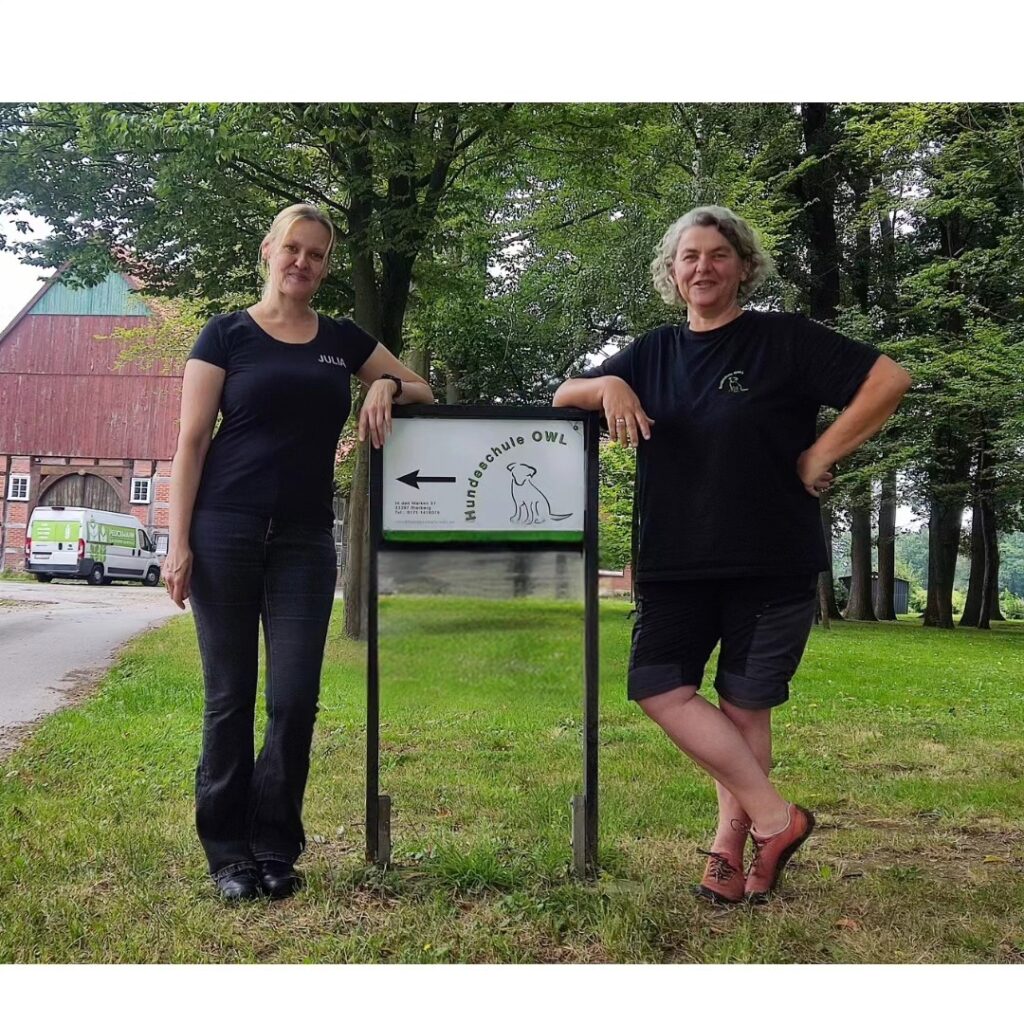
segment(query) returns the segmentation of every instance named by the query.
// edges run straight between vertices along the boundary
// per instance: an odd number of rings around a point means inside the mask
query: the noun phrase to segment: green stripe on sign
[[[480,531],[458,530],[447,531],[437,530],[383,530],[383,539],[392,542],[439,543],[451,542],[486,543],[537,543],[541,542],[582,543],[584,535],[582,531]]]

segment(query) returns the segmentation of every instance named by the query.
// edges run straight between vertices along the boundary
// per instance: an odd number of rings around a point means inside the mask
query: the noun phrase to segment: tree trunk
[[[852,496],[851,521],[851,584],[848,602],[844,614],[848,620],[875,621],[872,587],[872,527],[871,520],[872,486],[870,480],[856,488]],[[871,238],[868,222],[862,221],[855,234],[855,247],[852,256],[850,273],[852,289],[862,313],[867,314],[869,309],[869,287],[871,248]],[[869,183],[863,171],[855,170],[851,177],[855,208],[860,211],[865,204]],[[853,455],[850,462],[864,462]]]
[[[982,603],[982,588],[984,584],[985,568],[985,548],[980,495],[976,489],[972,510],[972,519],[970,543],[970,575],[964,608],[959,625],[975,627],[979,625]]]
[[[829,606],[829,593],[831,592],[834,603],[834,592],[829,585],[830,574],[823,572],[818,575],[817,588],[818,603],[815,620],[820,623],[824,629],[830,629],[831,618]]]
[[[993,607],[998,611],[998,566],[999,562],[996,515],[994,500],[990,490],[983,491],[981,504],[982,518],[982,539],[985,555],[981,605],[977,627],[989,630]]]
[[[989,621],[1005,621],[999,607],[999,588],[998,583],[1000,559],[998,540],[998,516],[994,492],[995,482],[993,474],[994,458],[991,452],[986,452],[986,472],[982,487],[982,520],[983,548],[985,553],[984,570],[983,599],[979,625],[987,629]]]
[[[879,286],[878,305],[890,315],[896,310],[896,281],[897,277],[895,248],[894,213],[883,209],[879,214],[880,243],[879,250]],[[889,334],[889,324],[886,324],[886,333]]]
[[[826,103],[806,103],[800,105],[800,114],[807,156],[815,158],[815,162],[805,170],[797,182],[796,191],[803,205],[807,219],[808,287],[807,298],[810,316],[818,321],[835,322],[840,295],[838,241],[835,223],[835,182],[829,159],[832,137],[829,121],[831,106]],[[832,512],[824,499],[821,503],[821,515],[829,557],[829,568],[820,574],[818,584],[819,607],[818,618],[827,629],[831,619],[841,618],[835,595],[832,565]]]
[[[896,620],[895,599],[895,547],[897,499],[896,470],[886,470],[882,476],[878,531],[878,580],[875,603],[875,614],[879,620],[887,621]],[[878,217],[880,243],[877,247],[877,305],[886,312],[882,332],[887,338],[896,332],[892,316],[896,308],[896,286],[897,274],[893,214],[888,210],[879,210]],[[893,428],[890,424],[889,433],[893,437]]]
[[[354,187],[349,206],[349,245],[354,296],[353,320],[375,337],[397,357],[401,356],[403,345],[402,324],[410,288],[413,259],[400,257],[387,250],[382,259],[383,269],[379,282],[374,260],[371,220],[373,214],[372,167],[367,151],[357,148],[350,152],[350,167],[353,177],[362,187]],[[345,601],[344,632],[351,639],[365,639],[367,627],[368,563],[368,441],[358,448],[349,501],[346,528],[347,558],[343,575]],[[359,402],[353,404],[353,415],[358,415]]]
[[[923,626],[953,629],[952,594],[963,512],[968,493],[967,480],[971,462],[971,447],[965,436],[966,428],[962,420],[939,416],[932,435],[930,460],[927,469],[929,509],[929,572],[927,602]],[[943,255],[951,260],[959,258],[966,244],[959,215],[955,211],[947,218],[938,220]],[[957,307],[951,306],[942,317],[944,334],[953,339],[961,337],[963,330],[962,317]],[[957,271],[951,271],[947,285],[953,295],[959,286]]]
[[[833,140],[830,119],[832,105],[827,103],[803,103],[801,107],[801,119],[807,156],[817,160],[802,175],[800,189],[809,221],[808,240],[809,288],[808,295],[811,318],[834,323],[840,298],[840,262],[835,217],[835,176],[830,155]]]
[[[447,404],[452,405],[462,404],[463,394],[458,370],[450,365],[447,369],[445,384],[446,390],[446,396],[445,400]]]
[[[869,487],[864,486],[854,496],[855,506],[851,511],[851,581],[849,597],[844,613],[846,620],[863,621],[875,621],[872,596],[872,531]]]
[[[990,580],[989,615],[990,621],[1007,621],[1001,611],[1000,604],[999,572],[1000,566],[1000,554],[997,536],[989,551],[989,564],[991,568],[989,575]],[[995,533],[995,527],[992,532]]]
[[[409,369],[429,382],[431,369],[431,351],[428,343],[424,342],[421,347],[409,349],[406,353],[405,364]]]
[[[874,608],[876,619],[883,620],[896,620],[895,601],[895,525],[897,501],[896,496],[896,475],[894,470],[887,470],[882,477],[878,524],[878,562],[877,585]]]
[[[818,618],[827,627],[830,620],[842,618],[835,596],[833,568],[833,510],[828,499],[822,499],[820,505],[820,511],[822,526],[828,558],[828,568],[819,574],[818,588],[819,602]]]
[[[998,582],[999,562],[998,535],[998,520],[993,492],[992,456],[983,433],[981,440],[975,479],[975,497],[972,512],[971,545],[971,568],[968,592],[961,624],[988,630],[991,620],[1000,621]]]
[[[943,501],[933,495],[931,504],[929,522],[929,571],[926,608],[923,625],[931,627],[950,629],[954,628],[952,608],[952,594],[959,543],[963,508],[958,501]]]

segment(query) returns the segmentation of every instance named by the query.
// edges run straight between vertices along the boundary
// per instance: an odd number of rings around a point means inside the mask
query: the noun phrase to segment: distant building
[[[61,281],[59,272],[50,278],[0,335],[0,566],[11,569],[23,566],[26,526],[32,509],[41,504],[78,505],[134,514],[156,535],[159,550],[166,550],[170,468],[176,442],[181,386],[181,368],[128,366],[114,367],[119,348],[116,342],[97,338],[112,335],[116,327],[138,327],[151,313],[133,292],[133,281],[115,271],[93,288],[74,289]]]
[[[598,578],[599,596],[605,597],[620,596],[632,597],[633,586],[631,565],[627,564],[623,571],[605,570],[599,570]]]
[[[898,614],[906,614],[909,610],[910,582],[897,576],[894,581],[894,611]],[[877,573],[872,573],[872,604],[876,603],[878,583]],[[844,586],[847,594],[849,593],[852,577],[848,576],[839,577],[839,582]]]

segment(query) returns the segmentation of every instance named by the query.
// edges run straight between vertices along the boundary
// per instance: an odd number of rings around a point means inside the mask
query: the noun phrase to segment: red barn
[[[32,509],[39,504],[79,505],[133,514],[154,531],[162,552],[167,537],[170,464],[176,443],[181,381],[180,369],[165,366],[115,365],[120,347],[116,341],[102,340],[118,327],[139,327],[151,314],[134,293],[131,280],[116,272],[96,286],[77,290],[62,282],[58,271],[0,334],[0,550],[3,569],[23,566],[26,525]]]

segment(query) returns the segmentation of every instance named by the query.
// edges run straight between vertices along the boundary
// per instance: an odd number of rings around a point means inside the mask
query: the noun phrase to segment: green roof
[[[59,280],[45,292],[36,304],[28,311],[28,315],[43,315],[48,314],[94,316],[149,316],[149,310],[133,293],[126,279],[118,272],[112,271],[105,280],[91,287],[75,288]]]

